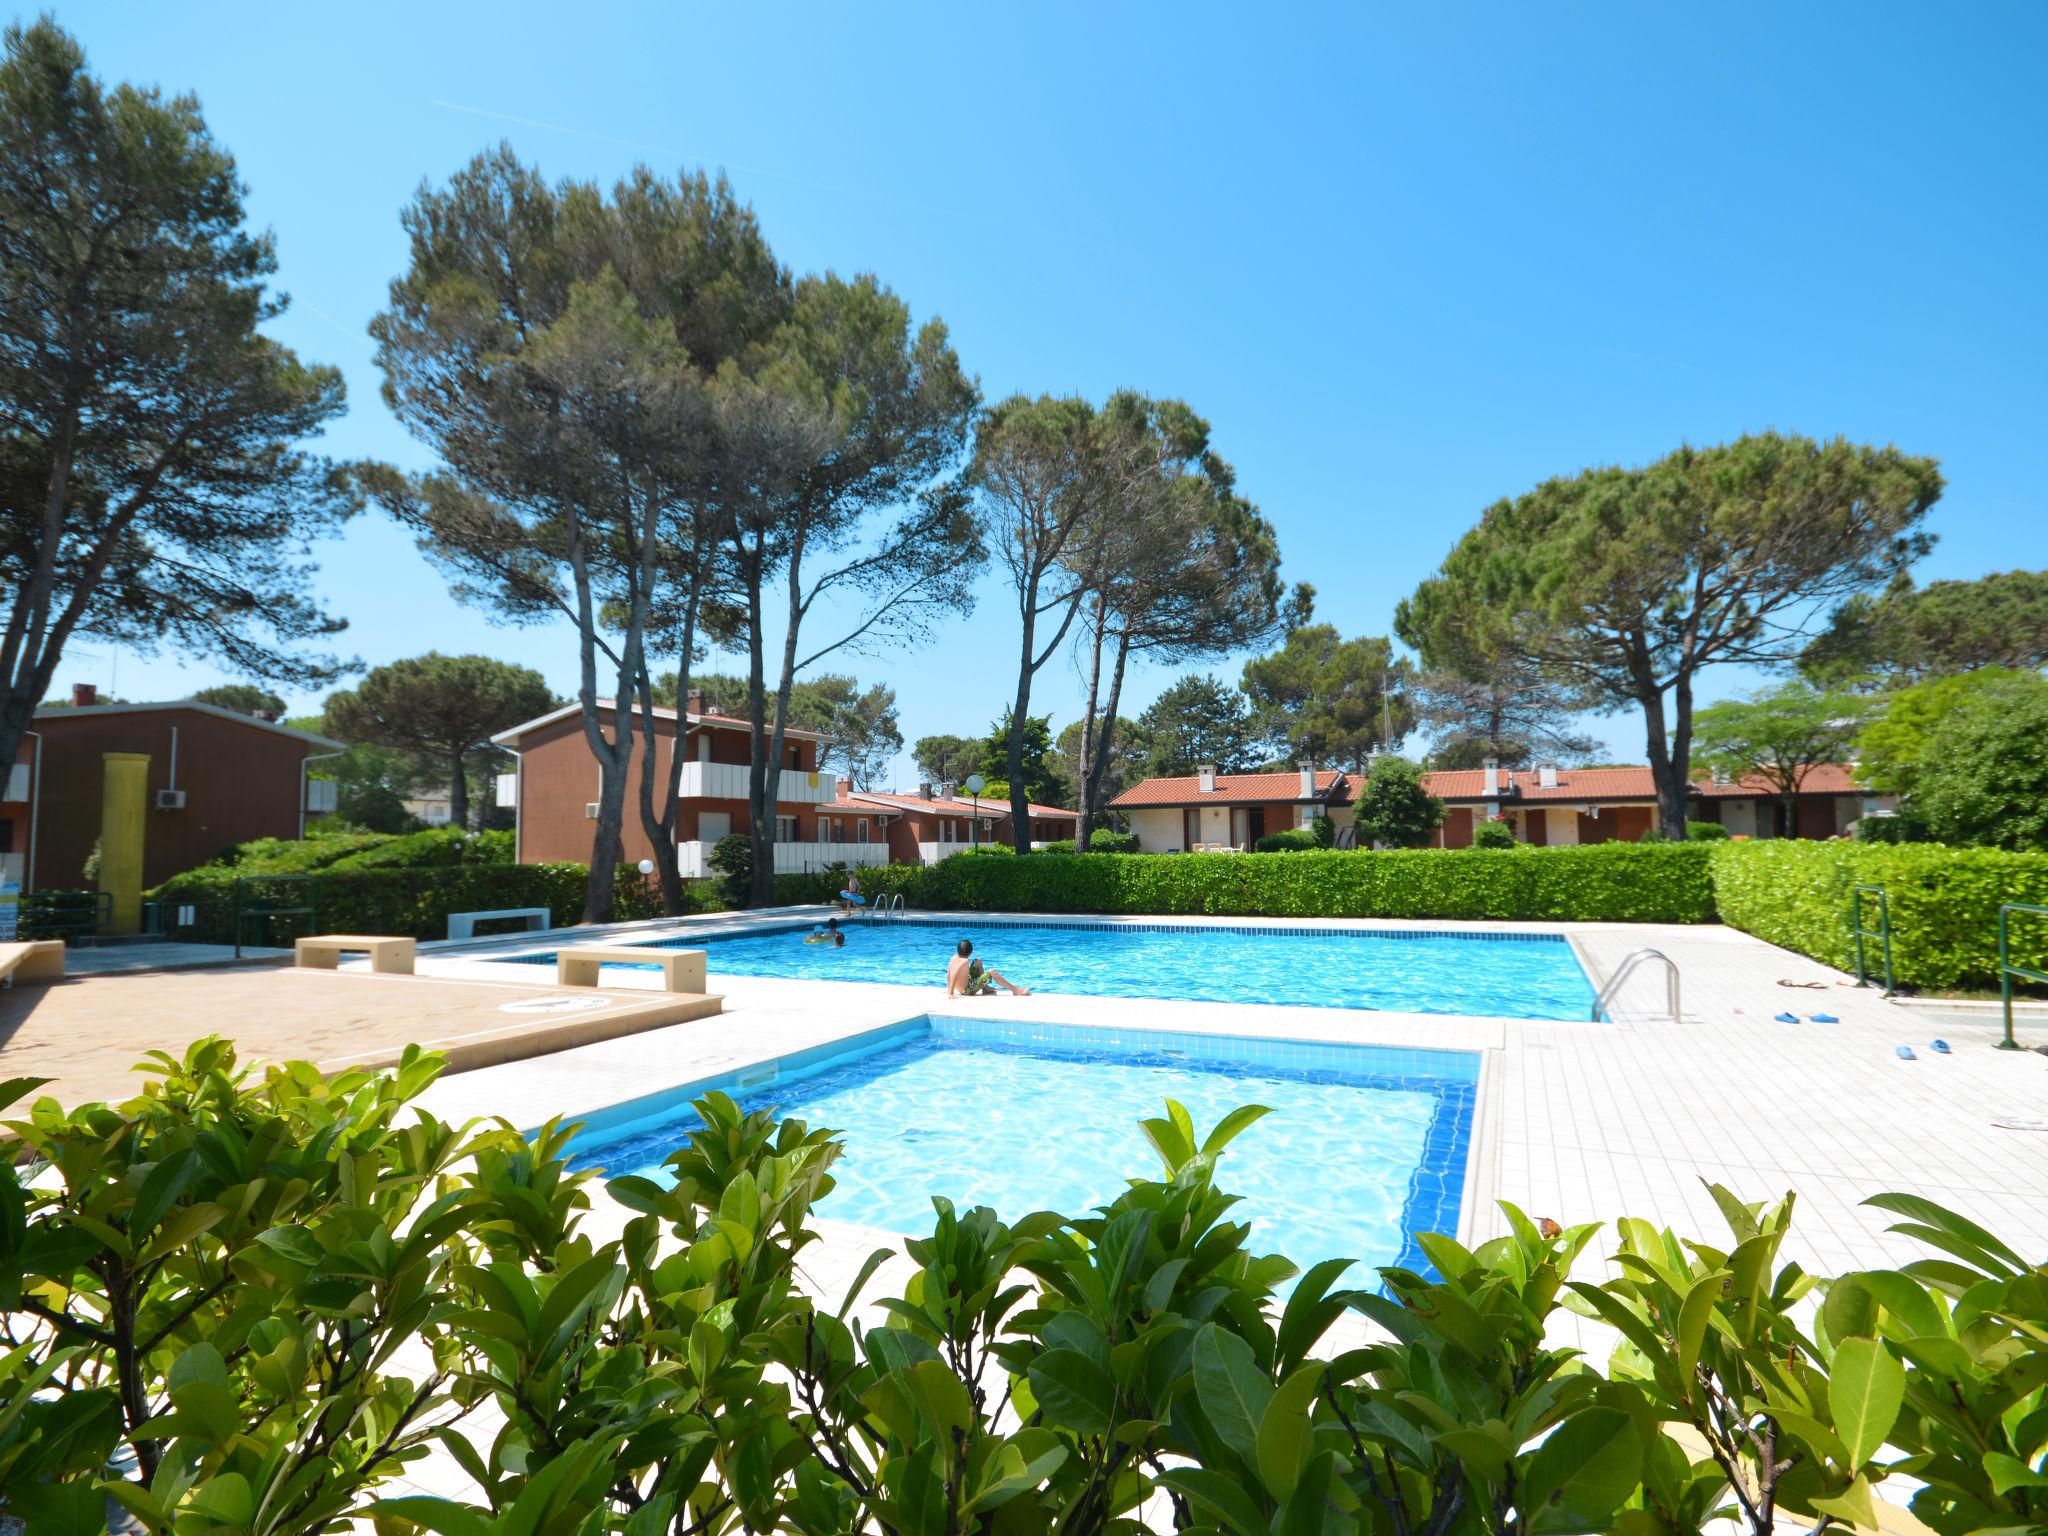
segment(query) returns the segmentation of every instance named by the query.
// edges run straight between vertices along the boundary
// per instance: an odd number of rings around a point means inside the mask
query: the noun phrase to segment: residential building
[[[1425,789],[1447,802],[1447,818],[1433,840],[1435,847],[1468,848],[1479,823],[1496,819],[1506,822],[1519,842],[1551,846],[1639,840],[1656,824],[1656,790],[1648,767],[1503,769],[1497,766],[1425,773]],[[1352,804],[1365,785],[1362,776],[1330,771],[1227,775],[1204,768],[1196,776],[1148,779],[1119,795],[1110,806],[1126,815],[1143,852],[1175,852],[1213,848],[1249,850],[1263,834],[1306,825],[1321,813],[1332,818],[1340,848],[1352,841]],[[1894,809],[1896,797],[1870,795],[1856,783],[1852,765],[1832,764],[1811,767],[1802,778],[1788,831],[1782,798],[1761,775],[1704,778],[1693,785],[1689,819],[1720,822],[1735,837],[1829,838],[1839,835],[1861,817]]]
[[[831,813],[853,827],[867,814],[877,817],[876,832],[886,839],[889,863],[930,864],[979,844],[1017,845],[1009,802],[962,795],[951,786],[922,783],[915,794],[853,790],[849,781],[841,779]],[[1074,838],[1079,814],[1061,808],[1030,804],[1028,838],[1031,845]]]
[[[1424,779],[1430,791],[1446,801],[1447,815],[1435,845],[1455,848],[1470,846],[1475,826],[1488,819],[1504,819],[1520,842],[1551,846],[1641,839],[1657,821],[1654,781],[1648,766],[1573,769],[1541,764],[1533,769],[1511,770],[1498,767],[1431,773]],[[1842,834],[1860,817],[1894,808],[1896,798],[1869,795],[1856,784],[1851,764],[1814,765],[1802,777],[1790,828],[1785,827],[1783,801],[1774,785],[1759,775],[1707,778],[1693,783],[1687,819],[1720,822],[1735,837],[1827,839]]]
[[[515,812],[517,858],[524,862],[589,860],[600,791],[600,768],[585,739],[580,705],[570,704],[495,735],[492,742],[516,753],[516,770],[499,778],[497,802]],[[750,830],[748,791],[752,735],[748,722],[708,711],[700,694],[692,693],[686,711],[655,710],[656,784],[665,788],[680,732],[684,756],[673,833],[684,878],[709,876],[709,852],[721,837]],[[836,863],[862,866],[887,862],[887,849],[874,824],[863,833],[858,821],[828,810],[837,797],[836,784],[818,766],[828,736],[792,727],[785,732],[784,762],[776,767],[776,872],[798,873]],[[623,857],[631,863],[653,855],[640,815],[640,780],[649,765],[636,745],[621,834]],[[616,707],[612,701],[599,702],[607,733],[614,727]],[[638,740],[639,712],[629,709],[629,718]]]
[[[74,688],[74,706],[38,710],[0,802],[0,868],[26,890],[74,890],[90,887],[85,868],[100,834],[107,753],[147,755],[148,812],[144,823],[143,884],[149,887],[215,858],[229,845],[264,837],[302,837],[306,818],[332,812],[334,784],[308,778],[308,764],[343,750],[343,744],[269,720],[196,701],[100,704],[90,685]]]
[[[1221,848],[1250,850],[1260,837],[1307,826],[1324,814],[1343,829],[1350,828],[1350,778],[1340,771],[1300,769],[1274,773],[1226,774],[1206,765],[1193,777],[1150,778],[1124,791],[1110,802],[1110,808],[1125,815],[1142,852],[1177,852]]]

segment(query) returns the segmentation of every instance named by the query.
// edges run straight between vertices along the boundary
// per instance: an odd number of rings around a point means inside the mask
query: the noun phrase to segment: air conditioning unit
[[[585,819],[595,820],[599,817],[599,802],[586,802],[584,809]]]
[[[186,804],[186,791],[175,789],[162,789],[155,792],[154,801],[155,808],[159,810],[182,810]]]

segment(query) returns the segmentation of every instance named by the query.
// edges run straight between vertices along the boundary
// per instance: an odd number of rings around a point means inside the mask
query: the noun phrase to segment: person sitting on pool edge
[[[1022,996],[1029,995],[1029,990],[1011,983],[999,973],[985,967],[980,960],[970,960],[973,948],[971,940],[961,939],[958,944],[955,957],[949,962],[947,977],[948,997],[992,995],[997,985],[1006,988],[1014,995]]]

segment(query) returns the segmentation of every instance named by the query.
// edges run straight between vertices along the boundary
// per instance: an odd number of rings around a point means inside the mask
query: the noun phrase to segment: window
[[[861,818],[856,821],[857,842],[865,843],[869,841],[869,823],[867,819]]]
[[[789,762],[788,766],[792,769],[800,768],[800,747],[796,744],[790,744],[788,748]]]
[[[712,742],[709,731],[700,731],[697,736],[697,755],[699,763],[709,763],[711,759]]]
[[[832,821],[832,841],[845,841],[844,819],[835,817]]]
[[[776,821],[776,837],[778,842],[795,842],[799,840],[798,819],[794,816],[777,816]]]

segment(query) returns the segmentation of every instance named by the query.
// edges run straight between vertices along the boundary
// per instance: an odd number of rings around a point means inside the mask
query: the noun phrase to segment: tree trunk
[[[788,568],[788,612],[769,749],[768,800],[764,842],[757,831],[751,882],[750,906],[773,906],[776,874],[774,856],[777,837],[775,817],[778,804],[788,717],[793,691],[799,631],[803,610],[801,579],[802,546],[800,542],[792,548]]]
[[[1098,716],[1098,705],[1102,650],[1105,637],[1105,614],[1098,598],[1091,649],[1091,662],[1079,762],[1077,841],[1077,852],[1086,852],[1092,837],[1094,809],[1090,790]]]
[[[693,651],[698,598],[694,588],[686,599],[684,624],[678,652],[675,730],[660,815],[654,810],[655,766],[659,762],[652,682],[649,669],[643,665],[638,679],[642,721],[642,736],[647,766],[642,776],[640,805],[643,828],[652,846],[664,911],[670,917],[686,913],[689,905],[680,870],[677,844],[673,834],[686,752],[690,662]]]
[[[773,832],[773,801],[767,790],[769,744],[766,720],[764,665],[762,638],[761,572],[757,564],[748,585],[749,635],[748,703],[750,730],[750,754],[748,800],[750,856],[749,905],[761,904],[761,873],[765,866],[769,873],[768,897],[772,899]]]
[[[1091,824],[1101,810],[1102,789],[1113,745],[1122,682],[1124,678],[1130,646],[1127,634],[1119,639],[1110,688],[1103,715],[1099,723],[1094,760],[1090,766],[1085,799]]]
[[[1683,840],[1686,834],[1685,825],[1689,809],[1690,773],[1690,752],[1693,729],[1692,677],[1690,669],[1682,668],[1673,683],[1672,739],[1667,785],[1659,787],[1659,806],[1663,835],[1670,840]]]
[[[469,809],[464,744],[451,743],[449,748],[450,778],[450,825],[459,830],[467,830],[469,823]]]
[[[1012,710],[1006,762],[1010,792],[1013,838],[1016,854],[1022,856],[1031,853],[1029,796],[1023,773],[1024,734],[1033,681],[1037,585],[1035,580],[1028,583],[1022,604],[1022,635],[1019,676]]]

